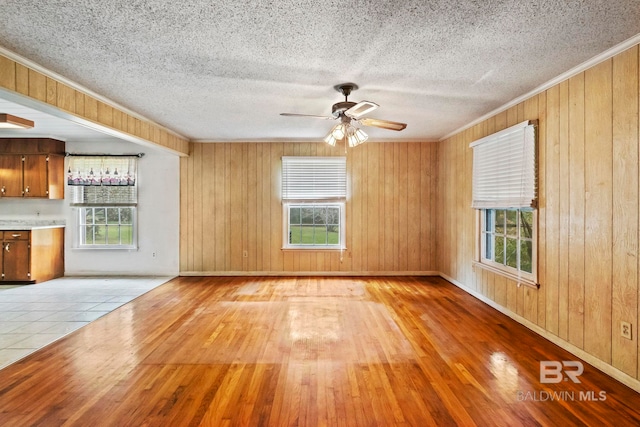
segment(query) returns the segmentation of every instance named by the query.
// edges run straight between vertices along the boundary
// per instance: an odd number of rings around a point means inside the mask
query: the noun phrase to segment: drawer
[[[30,235],[30,231],[24,231],[21,230],[17,231],[4,231],[3,241],[20,240],[29,240]]]

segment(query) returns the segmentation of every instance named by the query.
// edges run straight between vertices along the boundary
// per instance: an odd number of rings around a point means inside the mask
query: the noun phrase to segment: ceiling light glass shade
[[[326,143],[332,146],[336,146],[337,142],[345,140],[346,145],[350,147],[354,147],[363,143],[368,139],[368,135],[364,131],[349,124],[342,123],[335,126],[324,139]]]
[[[360,129],[355,129],[354,131],[350,132],[347,138],[349,147],[354,147],[363,143],[368,139],[368,135],[363,131]]]
[[[358,145],[359,144],[354,134],[352,134],[347,137],[347,139],[349,147],[354,147]]]
[[[358,128],[359,129],[356,129],[355,135],[357,136],[361,143],[365,142],[368,138],[368,135],[362,130]]]
[[[333,135],[331,131],[324,139],[325,142],[331,146],[335,146],[337,141],[337,139],[333,137]]]
[[[346,125],[341,123],[337,125],[332,129],[331,133],[333,137],[337,140],[342,140],[347,132],[347,127]]]
[[[26,129],[34,127],[34,122],[20,117],[9,115],[11,114],[0,113],[0,128],[17,129]]]

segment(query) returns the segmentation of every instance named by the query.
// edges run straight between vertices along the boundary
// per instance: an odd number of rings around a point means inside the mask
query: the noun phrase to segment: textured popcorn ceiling
[[[213,141],[242,140],[321,140],[333,123],[321,120],[283,117],[278,113],[329,114],[332,104],[343,99],[332,86],[348,81],[360,85],[349,100],[370,100],[381,105],[370,117],[409,123],[403,132],[366,128],[373,140],[436,140],[640,32],[640,8],[637,1],[609,0],[572,1],[568,0],[367,1],[345,0],[250,1],[74,0],[3,0],[0,15],[0,45],[80,84],[191,139]]]

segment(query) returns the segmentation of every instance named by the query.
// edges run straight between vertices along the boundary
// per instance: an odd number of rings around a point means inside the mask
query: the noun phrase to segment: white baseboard
[[[65,271],[64,277],[173,277],[178,277],[177,273],[173,271],[165,271],[161,270],[149,271],[137,271],[133,272],[129,271],[121,271],[115,270],[111,271],[93,270],[84,270],[82,271],[70,271],[72,272]]]
[[[448,281],[488,305],[511,318],[539,335],[555,344],[615,379],[640,393],[640,380],[636,379],[605,362],[588,353],[576,346],[560,338],[527,319],[500,305],[483,295],[467,287],[454,279],[443,273],[439,273],[439,276]]]
[[[371,277],[380,276],[440,276],[440,272],[435,271],[345,271],[180,271],[179,276],[242,276],[253,277],[257,276],[278,277],[313,276],[329,276],[333,277],[342,276],[354,277],[361,276]]]

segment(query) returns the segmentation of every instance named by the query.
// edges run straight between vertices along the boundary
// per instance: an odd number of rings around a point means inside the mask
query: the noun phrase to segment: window
[[[344,203],[309,203],[305,204],[289,203],[285,203],[285,215],[288,216],[288,235],[285,243],[285,247],[302,249],[307,248],[317,249],[321,247],[329,249],[339,249],[343,247],[343,227],[344,221],[343,217],[344,207]]]
[[[534,267],[536,259],[534,240],[535,240],[535,211],[529,207],[521,209],[482,209],[481,240],[481,246],[482,262],[492,265],[500,269],[505,269],[515,275],[533,280]]]
[[[80,209],[79,227],[80,237],[81,246],[124,247],[134,247],[134,220],[136,216],[135,207],[85,207]]]
[[[345,249],[345,235],[344,231],[345,217],[346,183],[346,157],[282,157],[283,224],[283,249]]]
[[[71,156],[69,162],[67,183],[70,190],[72,202],[71,206],[77,209],[76,247],[84,249],[137,249],[137,223],[136,219],[137,201],[137,156]]]
[[[473,194],[472,207],[478,209],[480,219],[478,238],[479,255],[477,259],[482,265],[515,279],[520,283],[537,285],[537,216],[535,208],[537,204],[536,159],[536,124],[527,121],[471,143],[473,150]]]

